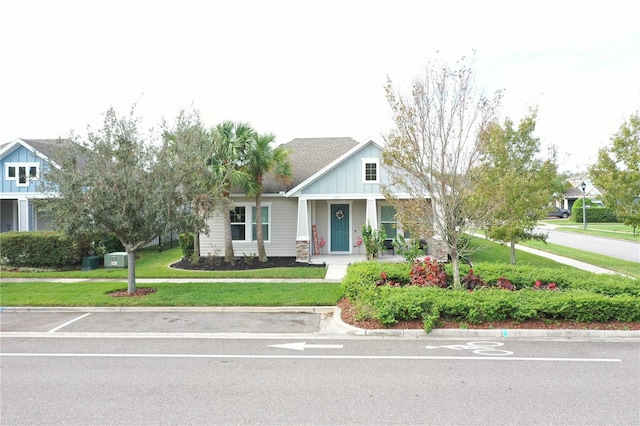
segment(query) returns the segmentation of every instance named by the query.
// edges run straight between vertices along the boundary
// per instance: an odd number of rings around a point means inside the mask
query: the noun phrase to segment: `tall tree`
[[[611,145],[599,150],[597,162],[589,168],[589,173],[593,182],[604,194],[604,199],[606,203],[626,225],[633,227],[635,236],[636,229],[640,224],[640,116],[637,112],[630,116],[629,120],[623,123],[620,128],[611,138]]]
[[[115,234],[125,248],[128,255],[128,293],[136,292],[135,257],[137,250],[162,233],[170,224],[172,203],[170,199],[175,183],[172,175],[165,172],[171,168],[161,162],[157,146],[153,137],[142,133],[140,129],[140,120],[134,115],[135,105],[126,116],[119,116],[113,108],[106,111],[102,128],[96,131],[89,130],[86,140],[71,134],[70,140],[75,143],[64,144],[64,149],[57,150],[50,156],[55,167],[49,167],[44,176],[44,191],[53,194],[48,203],[47,209],[54,219],[55,225],[72,236],[84,235],[84,230],[92,228],[97,232],[106,230]]]
[[[395,206],[402,223],[410,223],[415,228],[429,227],[442,241],[452,261],[455,288],[460,290],[459,257],[466,248],[466,233],[472,224],[483,224],[490,213],[490,206],[481,205],[479,200],[473,197],[476,186],[475,175],[471,172],[477,165],[481,151],[478,137],[486,128],[500,102],[501,92],[496,92],[493,98],[487,98],[476,88],[472,63],[464,57],[454,68],[446,64],[431,62],[423,75],[415,79],[408,94],[397,92],[389,81],[386,87],[387,100],[391,108],[395,126],[387,136],[382,158],[389,171],[390,183],[384,190],[386,195]],[[401,203],[393,199],[393,194],[399,190],[407,192],[414,200],[410,203]]]
[[[194,236],[194,252],[191,260],[196,263],[200,257],[200,244],[199,239],[200,233],[208,233],[207,220],[215,209],[219,207],[222,199],[222,191],[229,173],[215,174],[206,161],[215,155],[215,148],[211,133],[205,127],[197,110],[181,110],[170,128],[165,121],[164,126],[164,145],[163,154],[169,157],[165,164],[171,165],[171,171],[174,175],[177,185],[174,192],[174,203],[179,210],[179,214],[174,220],[181,232],[191,232]]]
[[[255,197],[256,219],[256,236],[258,248],[258,257],[260,262],[267,262],[267,258],[264,243],[261,202],[264,176],[269,172],[277,179],[286,182],[290,182],[292,175],[291,163],[288,158],[288,151],[281,146],[273,148],[271,145],[274,141],[276,137],[272,134],[256,134],[250,144],[246,153],[246,170],[251,177],[251,184],[247,188],[247,195]]]
[[[230,196],[232,189],[237,188],[247,189],[252,186],[251,176],[246,170],[246,152],[256,133],[248,123],[224,121],[211,130],[214,146],[214,154],[207,163],[216,177],[224,176],[223,199],[220,205],[220,211],[224,219],[225,261],[231,263],[234,259],[233,243],[231,232],[231,211],[233,204]]]
[[[488,237],[510,245],[511,250],[510,261],[512,265],[516,265],[516,255],[515,244],[523,240],[546,240],[546,234],[534,232],[538,220],[547,216],[549,203],[553,200],[555,190],[554,179],[558,173],[553,150],[549,159],[540,159],[540,141],[534,134],[538,110],[533,110],[519,122],[517,129],[509,118],[505,119],[504,124],[492,123],[483,134],[484,143],[482,165],[478,170],[480,183],[478,187],[478,194],[494,205],[493,214],[486,228]]]

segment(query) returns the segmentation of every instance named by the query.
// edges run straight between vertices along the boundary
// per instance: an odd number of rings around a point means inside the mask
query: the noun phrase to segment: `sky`
[[[159,128],[162,118],[171,121],[182,108],[197,108],[209,127],[225,120],[249,122],[258,132],[275,134],[279,144],[297,137],[352,137],[357,140],[373,137],[380,142],[393,126],[384,90],[388,77],[399,90],[407,89],[415,77],[423,73],[428,61],[439,60],[454,65],[458,58],[475,54],[476,86],[488,95],[504,89],[500,117],[518,122],[532,106],[539,108],[536,132],[543,146],[557,146],[560,171],[580,172],[595,161],[598,149],[607,145],[611,136],[640,106],[640,2],[636,0],[583,1],[383,1],[367,0],[281,1],[104,0],[81,1],[20,0],[0,2],[0,144],[19,138],[54,138],[67,136],[71,130],[84,135],[88,126],[100,128],[103,112],[112,107],[125,114],[134,103],[146,126]]]

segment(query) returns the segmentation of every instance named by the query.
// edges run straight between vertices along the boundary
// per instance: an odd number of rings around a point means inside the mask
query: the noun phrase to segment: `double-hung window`
[[[257,241],[257,225],[256,210],[255,206],[247,205],[236,205],[233,210],[230,210],[231,227],[232,241]],[[262,219],[263,241],[270,241],[270,205],[264,205],[261,207]]]
[[[396,216],[396,209],[392,206],[380,206],[380,218],[381,226],[385,231],[387,239],[394,239],[398,233],[398,222]],[[409,234],[406,230],[403,235],[405,238],[409,238]]]

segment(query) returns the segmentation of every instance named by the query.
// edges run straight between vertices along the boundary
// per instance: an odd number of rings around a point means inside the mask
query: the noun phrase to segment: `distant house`
[[[584,194],[585,198],[598,205],[602,205],[601,199],[602,195],[599,189],[594,186],[588,174],[581,175],[570,177],[565,180],[572,186],[563,193],[562,207],[566,209],[571,210],[574,203],[577,199],[581,199],[583,196],[582,184],[585,183],[585,189]]]
[[[54,147],[59,143],[59,139],[17,139],[0,146],[0,166],[1,170],[0,183],[0,232],[45,230],[49,229],[49,220],[37,210],[32,200],[45,197],[43,193],[39,192],[37,188],[44,170],[50,162],[49,158]]]
[[[397,222],[394,207],[386,200],[381,191],[381,185],[390,182],[381,161],[382,146],[370,139],[360,143],[350,137],[338,138],[300,138],[283,145],[289,152],[289,158],[292,164],[293,178],[290,184],[279,183],[271,176],[266,176],[262,204],[262,222],[267,256],[295,256],[299,260],[308,260],[317,254],[337,254],[364,253],[364,245],[360,246],[362,225],[368,222],[375,228],[385,228],[388,238],[394,238],[397,233],[403,233],[402,224]],[[257,254],[255,211],[255,201],[240,193],[232,194],[234,206],[231,212],[231,229],[235,256]],[[222,255],[224,248],[224,219],[218,212],[209,220],[210,236],[201,235],[201,252],[205,255]],[[408,194],[397,193],[398,198],[408,197]]]

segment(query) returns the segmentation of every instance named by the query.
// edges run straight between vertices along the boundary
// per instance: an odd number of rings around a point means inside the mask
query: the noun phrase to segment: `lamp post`
[[[585,231],[587,226],[586,223],[586,204],[585,200],[586,190],[586,184],[584,181],[581,185],[581,187],[583,194],[583,228]]]

